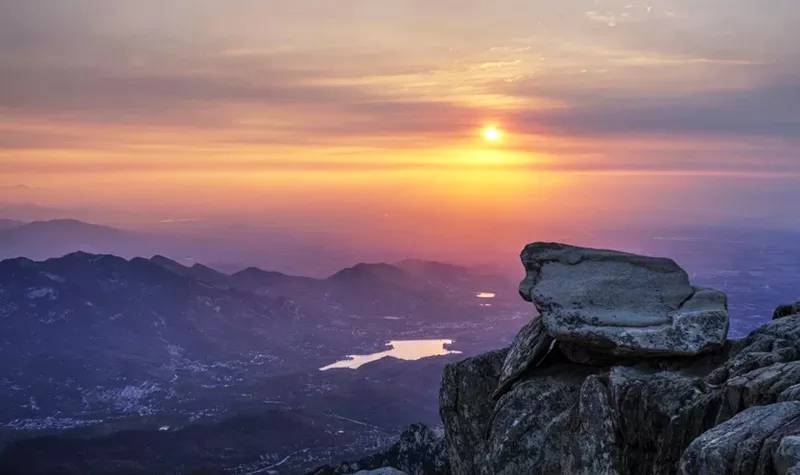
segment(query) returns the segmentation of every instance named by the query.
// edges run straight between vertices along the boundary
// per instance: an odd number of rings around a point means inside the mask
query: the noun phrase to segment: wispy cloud
[[[362,147],[385,159],[396,151],[462,145],[483,121],[500,121],[518,137],[509,148],[537,147],[532,152],[568,153],[565,139],[589,148],[604,136],[618,155],[603,160],[627,165],[620,139],[653,135],[651,156],[665,152],[663,135],[698,141],[726,137],[736,138],[727,153],[734,157],[748,139],[787,141],[787,155],[798,138],[799,43],[791,40],[791,29],[800,16],[793,0],[775,0],[768,15],[762,7],[743,0],[698,2],[684,0],[644,3],[626,1],[588,2],[576,0],[557,2],[509,0],[492,5],[463,2],[403,2],[402,6],[354,0],[348,9],[315,2],[194,2],[188,11],[184,2],[111,2],[76,0],[68,5],[43,1],[17,2],[0,0],[0,157],[8,163],[37,165],[31,155],[76,150],[87,164],[112,160],[139,163],[147,167],[175,152],[224,157],[226,163],[250,163],[247,153],[278,162],[319,153],[318,147]],[[445,21],[458,11],[459,22]],[[717,163],[711,155],[696,160]],[[570,157],[580,162],[583,150]],[[186,166],[177,156],[172,165]]]

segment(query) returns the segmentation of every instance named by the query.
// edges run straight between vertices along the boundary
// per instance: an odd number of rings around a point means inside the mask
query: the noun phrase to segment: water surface
[[[395,340],[389,341],[386,346],[390,349],[379,352],[363,355],[348,355],[346,359],[341,360],[320,368],[321,371],[337,368],[343,368],[356,369],[367,363],[378,360],[385,357],[392,357],[404,360],[416,360],[427,357],[451,354],[460,354],[460,351],[445,348],[446,345],[450,345],[454,342],[449,339],[424,339],[420,340]]]

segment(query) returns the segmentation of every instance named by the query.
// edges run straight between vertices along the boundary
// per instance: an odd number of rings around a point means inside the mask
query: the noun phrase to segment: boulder
[[[745,339],[735,343],[731,357],[720,367],[715,370],[706,378],[706,382],[711,385],[719,385],[731,378],[744,375],[752,371],[778,363],[788,362],[800,359],[800,314],[773,320],[751,332]]]
[[[560,352],[552,351],[534,371],[526,372],[496,401],[485,392],[485,385],[500,379],[501,364],[486,365],[487,356],[474,357],[447,368],[441,389],[443,401],[451,401],[443,418],[453,474],[467,475],[535,473],[556,474],[673,474],[684,447],[714,424],[721,391],[707,392],[701,377],[714,366],[713,357],[701,357],[687,368],[681,366],[685,361],[661,364],[649,359],[643,365],[604,367],[578,364],[568,361]],[[464,391],[473,387],[484,390]],[[480,416],[471,420],[470,413]]]
[[[550,351],[534,369],[522,372],[497,399],[490,388],[501,380],[509,351],[500,351],[474,357],[447,367],[442,384],[442,414],[453,475],[513,474],[518,473],[569,474],[672,475],[682,470],[684,474],[800,474],[800,465],[795,461],[800,421],[800,314],[769,321],[742,341],[728,342],[718,352],[683,358],[658,358],[628,359],[606,366],[578,364],[568,360],[563,351]]]
[[[611,400],[612,395],[604,378],[594,375],[589,375],[581,386],[577,403],[570,412],[568,427],[574,428],[567,439],[563,437],[560,449],[561,461],[561,472],[576,475],[615,475],[621,472],[621,458],[616,435],[619,429]]]
[[[440,414],[446,430],[447,451],[452,474],[479,474],[484,460],[486,438],[494,413],[493,395],[498,384],[502,367],[508,351],[504,349],[487,353],[446,366],[443,372],[439,403]]]
[[[485,452],[480,460],[480,475],[511,475],[533,473],[557,473],[561,463],[560,445],[561,435],[567,432],[569,410],[577,401],[582,382],[586,376],[586,372],[564,371],[568,368],[568,363],[541,367],[535,372],[536,376],[518,382],[495,403],[491,421],[486,435]]]
[[[503,394],[525,371],[538,365],[550,351],[555,341],[546,333],[540,317],[532,320],[522,328],[515,338],[503,363],[497,389],[494,394],[495,399]]]
[[[676,474],[800,474],[800,314],[791,309],[739,341],[727,341],[728,318],[725,295],[718,291],[692,287],[686,273],[671,260],[554,244],[529,244],[521,255],[528,275],[519,287],[522,296],[534,302],[540,314],[522,328],[509,349],[473,357],[445,368],[439,402],[453,475],[474,475],[530,473],[545,474],[671,475]]]
[[[777,401],[800,401],[800,383],[792,385],[780,392],[778,396]]]
[[[800,472],[800,436],[787,436],[781,440],[773,455],[773,462],[775,471],[778,475],[782,475],[794,472]]]
[[[445,368],[440,397],[441,412],[453,475],[537,473],[547,474],[672,475],[679,472],[697,474],[733,473],[750,474],[784,473],[800,475],[797,459],[800,424],[800,314],[793,314],[770,321],[739,342],[726,340],[728,321],[725,297],[721,292],[691,286],[687,274],[671,260],[554,244],[531,244],[521,254],[528,274],[520,287],[521,294],[535,303],[540,315],[523,326],[509,348],[468,359]]]
[[[689,356],[717,350],[724,344],[728,329],[728,314],[725,294],[715,290],[692,287],[685,271],[670,259],[642,256],[614,251],[583,248],[554,243],[535,243],[527,245],[520,256],[527,275],[520,285],[520,295],[537,306],[546,333],[560,342],[568,343],[600,353],[623,357]]]
[[[773,319],[776,319],[796,314],[800,314],[800,301],[791,304],[787,304],[779,305],[774,311],[773,315]]]
[[[783,467],[790,464],[795,448],[786,446],[778,450],[784,438],[800,434],[800,402],[790,401],[749,408],[723,423],[706,432],[694,440],[685,451],[680,461],[680,473],[685,475],[764,474],[782,473],[776,470],[776,458]]]

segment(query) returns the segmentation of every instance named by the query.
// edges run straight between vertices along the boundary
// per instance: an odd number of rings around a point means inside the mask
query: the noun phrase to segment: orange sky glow
[[[800,120],[800,48],[796,30],[800,12],[791,0],[771,1],[768,13],[756,2],[667,0],[644,2],[602,0],[466,2],[205,1],[110,1],[0,2],[0,208],[6,216],[27,219],[69,216],[135,229],[219,233],[238,227],[237,239],[273,232],[301,234],[311,248],[326,243],[345,260],[412,255],[479,262],[518,251],[524,242],[545,237],[591,242],[593,229],[612,227],[760,220],[772,226],[797,226],[797,214],[787,203],[798,198]]]

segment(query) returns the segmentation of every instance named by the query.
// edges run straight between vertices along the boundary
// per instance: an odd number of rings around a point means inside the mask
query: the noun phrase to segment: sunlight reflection
[[[450,345],[454,342],[449,339],[433,339],[429,340],[392,340],[386,345],[391,348],[385,351],[364,355],[348,355],[347,359],[341,360],[326,366],[319,369],[322,371],[338,368],[356,369],[366,364],[380,359],[386,357],[392,357],[404,360],[416,360],[427,357],[462,353],[459,351],[445,348],[446,345]]]

